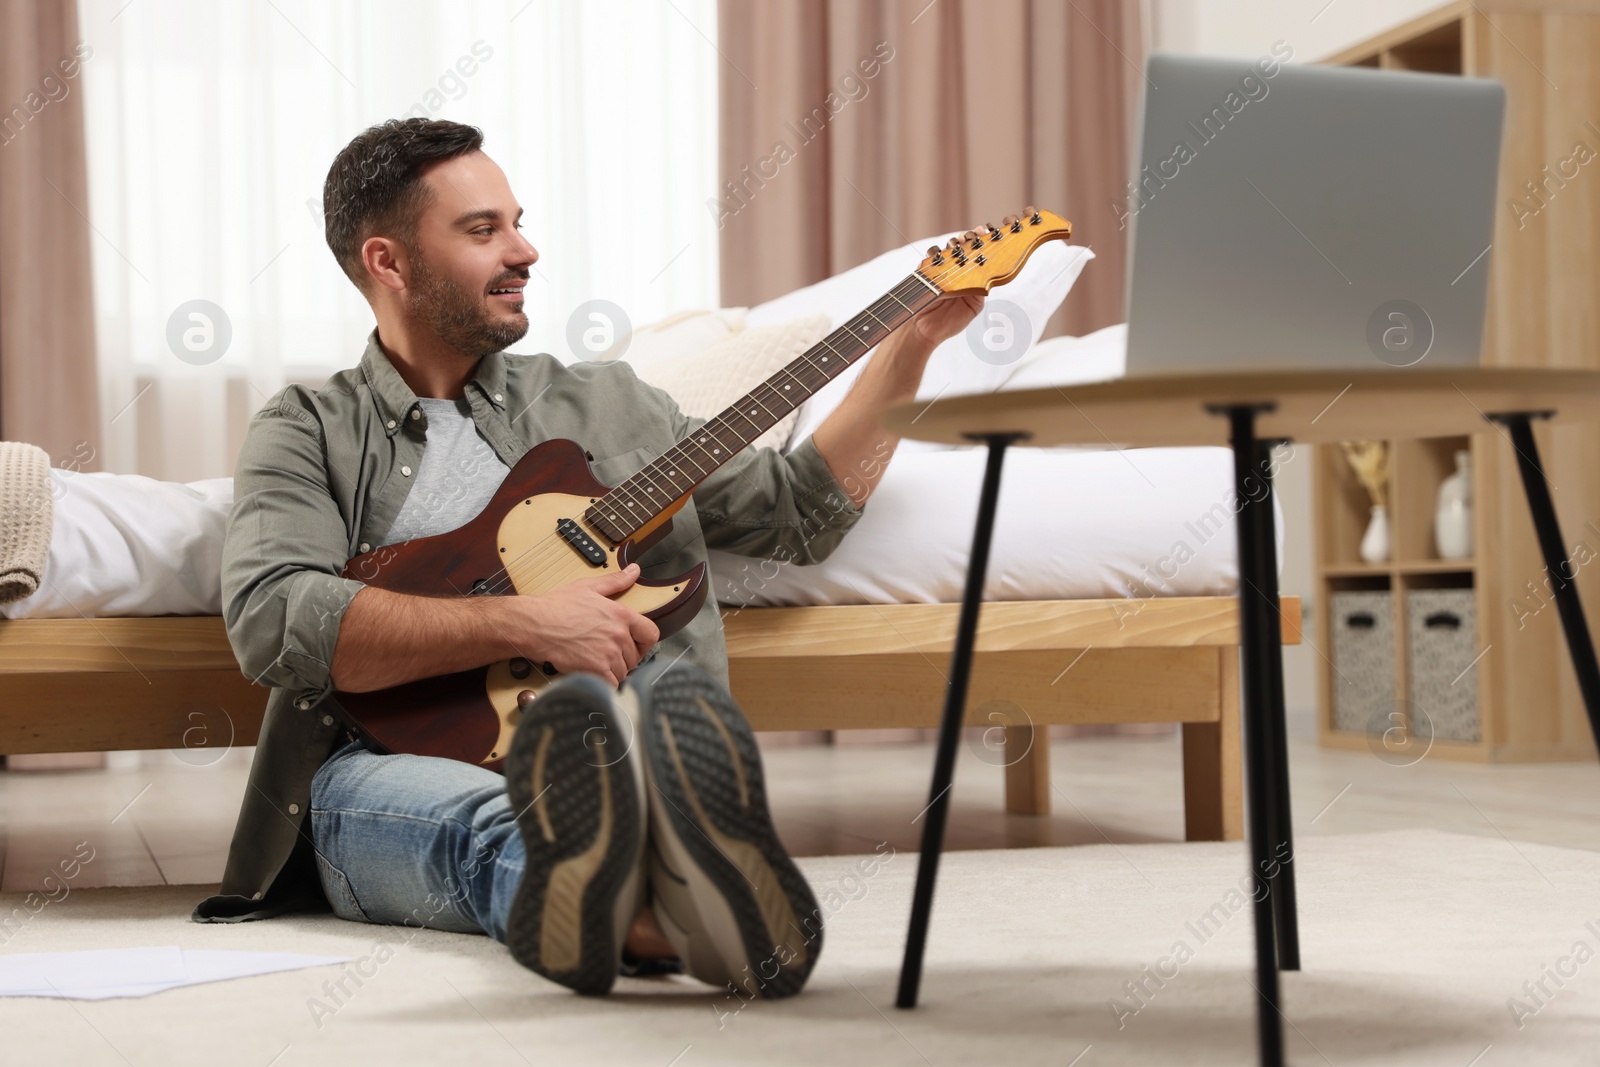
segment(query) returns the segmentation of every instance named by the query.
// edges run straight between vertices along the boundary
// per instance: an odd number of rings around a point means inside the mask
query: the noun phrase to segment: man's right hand
[[[623,569],[581,579],[537,597],[519,596],[508,597],[511,626],[507,636],[514,647],[525,649],[520,654],[537,663],[549,662],[560,673],[590,672],[618,685],[660,638],[658,626],[639,612],[613,599],[634,585],[641,573],[636,563]]]
[[[357,593],[343,615],[330,672],[336,688],[350,692],[365,692],[480,666],[491,661],[523,657],[539,665],[548,662],[560,672],[588,671],[618,685],[660,638],[658,627],[643,615],[613,598],[635,585],[640,573],[636,564],[577,581],[540,596],[516,595],[485,597],[420,597],[366,586]]]

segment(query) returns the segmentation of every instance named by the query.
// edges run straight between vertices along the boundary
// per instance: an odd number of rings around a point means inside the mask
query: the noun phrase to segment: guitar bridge
[[[596,566],[604,565],[608,559],[605,552],[572,518],[563,518],[557,522],[557,532],[565,540],[589,562]]]

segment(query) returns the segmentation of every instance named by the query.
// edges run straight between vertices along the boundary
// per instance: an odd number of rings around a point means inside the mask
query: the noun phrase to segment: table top
[[[1366,439],[1439,437],[1467,434],[1487,428],[1486,413],[1552,411],[1557,422],[1600,420],[1600,371],[1529,368],[1464,367],[1331,371],[1247,371],[1141,376],[1083,385],[967,395],[895,405],[884,414],[883,425],[906,438],[954,444],[972,444],[972,434],[1020,431],[1031,433],[1024,446],[1093,445],[1127,447],[1227,445],[1230,434],[1230,419],[1207,410],[1213,405],[1271,403],[1275,409],[1257,416],[1256,436],[1316,443]]]

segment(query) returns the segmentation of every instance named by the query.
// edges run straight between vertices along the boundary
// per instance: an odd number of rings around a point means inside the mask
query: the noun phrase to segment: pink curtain
[[[100,431],[93,311],[81,65],[93,46],[78,40],[77,7],[71,0],[8,0],[0,5],[0,437],[34,443],[49,452],[55,465],[96,470]]]
[[[1137,0],[724,0],[719,9],[721,189],[711,210],[720,218],[723,304],[753,304],[826,277],[891,248],[937,232],[971,228],[1033,205],[1058,211],[1074,222],[1075,242],[1090,245],[1097,255],[1047,332],[1082,334],[1122,320],[1126,248],[1113,205],[1128,180],[1130,117],[1142,78],[1144,53]]]

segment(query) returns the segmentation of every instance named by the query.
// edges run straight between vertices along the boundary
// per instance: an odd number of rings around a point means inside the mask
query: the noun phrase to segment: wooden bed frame
[[[1236,840],[1242,836],[1237,600],[1233,597],[1164,598],[985,603],[982,611],[968,705],[970,724],[1004,728],[1007,809],[1019,814],[1048,814],[1050,806],[1048,724],[1182,723],[1186,837],[1190,840]],[[0,754],[252,745],[257,739],[268,690],[248,682],[240,672],[219,617],[0,620]],[[757,731],[935,726],[940,718],[959,605],[894,605],[730,609],[724,617],[733,694]],[[1301,601],[1282,599],[1283,641],[1300,642]]]

